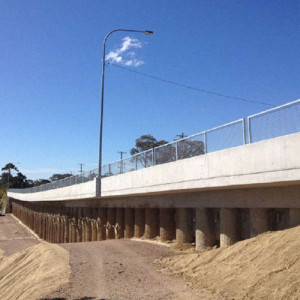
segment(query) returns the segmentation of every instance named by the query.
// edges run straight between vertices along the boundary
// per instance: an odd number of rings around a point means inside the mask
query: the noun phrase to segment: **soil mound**
[[[216,249],[195,253],[186,253],[164,258],[157,262],[162,271],[174,275],[182,276],[195,287],[202,289],[207,289],[215,294],[215,299],[300,299],[300,238],[300,226],[294,228],[282,231],[265,233],[251,239],[239,242],[232,246],[224,249]]]
[[[0,300],[23,299],[39,299],[50,294],[64,284],[68,283],[70,271],[69,262],[69,253],[60,246],[46,243],[40,243],[40,244],[27,248],[11,256],[7,257],[4,256],[2,251],[0,250]]]

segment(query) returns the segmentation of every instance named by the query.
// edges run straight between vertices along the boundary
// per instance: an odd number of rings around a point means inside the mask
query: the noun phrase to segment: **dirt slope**
[[[69,265],[69,253],[61,247],[56,245],[45,243],[40,243],[40,244],[27,248],[8,257],[4,256],[0,254],[0,300],[22,299],[26,300],[31,299],[38,299],[47,295],[68,282],[70,270]]]
[[[296,227],[288,230],[275,232],[269,232],[248,240],[237,243],[234,245],[225,249],[215,249],[198,253],[176,255],[172,257],[159,259],[157,262],[162,271],[172,275],[176,274],[181,277],[192,283],[194,287],[207,289],[214,293],[216,299],[300,299],[300,227]]]

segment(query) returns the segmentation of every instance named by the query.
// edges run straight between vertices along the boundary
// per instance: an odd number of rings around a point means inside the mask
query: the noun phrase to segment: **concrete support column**
[[[175,213],[174,209],[166,208],[161,208],[159,212],[159,216],[160,232],[160,240],[164,242],[165,241],[170,241],[174,239],[175,237]]]
[[[192,243],[193,239],[192,213],[192,209],[188,208],[177,208],[176,215],[176,243],[179,245],[186,243]]]
[[[64,241],[65,243],[69,243],[69,220],[67,216],[64,216]]]
[[[197,208],[196,211],[196,225],[195,232],[196,244],[195,248],[197,252],[198,251],[205,249],[205,248],[214,246],[216,243],[216,241],[214,229],[214,217],[213,213],[211,209],[203,208]]]
[[[134,237],[141,238],[139,237],[143,237],[145,230],[145,210],[142,208],[137,208],[135,209],[134,226]]]
[[[300,209],[294,208],[293,209],[289,209],[289,225],[290,227],[294,227],[300,225]]]
[[[77,212],[77,218],[82,218],[83,216],[83,208],[82,207],[78,207]]]
[[[127,238],[132,238],[134,233],[134,209],[132,208],[125,208],[125,230],[124,237]]]
[[[85,207],[83,211],[84,217],[83,227],[84,231],[84,241],[92,241],[92,233],[91,222],[92,212],[92,208]]]
[[[236,212],[234,209],[226,208],[221,208],[220,211],[220,247],[226,247],[231,245],[237,241],[237,219]]]
[[[250,210],[250,237],[254,237],[264,232],[268,231],[269,224],[268,213],[268,209],[252,208]]]
[[[41,234],[40,238],[44,240],[45,239],[44,232],[45,225],[44,224],[44,214],[41,214]]]
[[[145,211],[145,230],[144,237],[147,239],[152,239],[159,235],[159,210],[154,208],[146,208]]]
[[[77,242],[83,242],[82,227],[82,217],[80,217],[82,216],[78,217],[77,222]]]
[[[104,208],[99,208],[98,210],[97,227],[97,239],[98,241],[105,240],[106,238],[106,227],[105,229],[106,223],[106,209]]]
[[[63,225],[63,219],[61,214],[59,217],[59,225],[60,223],[59,228],[59,243],[64,243],[64,238],[63,234],[64,230]]]
[[[86,218],[86,228],[85,237],[86,241],[92,241],[92,229],[91,220],[90,218]]]
[[[95,219],[91,219],[91,223],[92,235],[92,241],[97,241],[97,221]]]
[[[77,223],[76,219],[73,217],[71,220],[71,242],[74,243],[77,241],[76,231]]]
[[[86,229],[87,225],[86,223],[86,219],[84,216],[82,219],[81,217],[81,221],[82,237],[82,242],[86,242],[87,241],[86,234]]]
[[[115,234],[115,238],[117,239],[124,238],[124,209],[122,208],[117,208],[116,211],[116,217]]]
[[[52,216],[50,213],[48,216],[48,240],[51,244],[52,242],[52,235],[53,227]]]
[[[116,209],[114,208],[108,208],[107,211],[107,216],[106,233],[106,238],[109,239],[114,239],[115,237],[114,227],[116,222]]]
[[[58,243],[58,219],[57,215],[54,215],[53,218],[54,226],[54,230],[53,243]]]

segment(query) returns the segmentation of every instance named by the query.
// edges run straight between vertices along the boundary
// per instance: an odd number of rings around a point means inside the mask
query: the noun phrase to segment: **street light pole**
[[[129,32],[139,33],[143,33],[147,35],[152,35],[153,31],[146,30],[142,31],[142,30],[121,29],[120,29],[116,29],[111,31],[105,36],[103,43],[102,65],[102,74],[101,95],[101,103],[100,124],[100,128],[99,149],[99,158],[98,175],[99,179],[97,191],[97,196],[101,196],[101,180],[102,160],[102,148],[103,128],[103,118],[104,98],[104,89],[105,69],[105,61],[106,51],[105,53],[106,42],[107,38],[113,33],[118,31]]]

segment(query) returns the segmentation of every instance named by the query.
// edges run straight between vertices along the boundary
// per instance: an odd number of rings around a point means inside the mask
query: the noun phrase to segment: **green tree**
[[[54,174],[49,178],[51,182],[56,181],[67,178],[68,177],[74,176],[72,174],[66,173],[64,174]]]
[[[152,135],[148,134],[149,135],[143,135],[137,139],[136,139],[135,143],[135,147],[130,150],[130,154],[133,155],[140,153],[142,154],[136,156],[136,164],[140,164],[144,167],[148,167],[152,165],[153,153],[150,151],[146,151],[168,143],[167,141],[163,140],[158,140],[154,137]]]
[[[191,157],[199,155],[205,154],[205,145],[203,141],[199,140],[195,140],[198,137],[194,137],[194,140],[188,138],[186,140],[185,137],[188,137],[183,133],[179,135],[176,135],[175,140],[176,142],[177,140],[177,151],[178,159],[182,159]]]
[[[52,182],[51,181],[47,179],[39,179],[34,181],[33,182],[34,187],[35,186],[39,186],[45,184]]]
[[[0,185],[1,187],[12,188],[26,188],[32,186],[25,175],[23,175],[13,163],[7,163],[1,170],[4,172],[1,174]],[[12,170],[13,170],[18,173],[14,177],[12,174]]]

